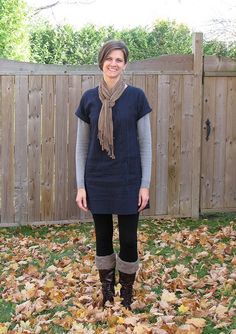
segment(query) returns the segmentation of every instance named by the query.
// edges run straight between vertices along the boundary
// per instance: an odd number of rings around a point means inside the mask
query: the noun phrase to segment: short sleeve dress
[[[111,159],[108,155],[106,151],[102,151],[98,138],[98,119],[102,104],[99,98],[98,87],[86,91],[83,95],[76,113],[78,117],[90,125],[90,134],[88,151],[85,168],[85,185],[87,196],[88,207],[92,214],[118,214],[123,215],[134,214],[138,212],[138,198],[142,175],[140,151],[137,134],[137,121],[152,110],[142,89],[128,85],[112,109],[114,146],[115,159]]]

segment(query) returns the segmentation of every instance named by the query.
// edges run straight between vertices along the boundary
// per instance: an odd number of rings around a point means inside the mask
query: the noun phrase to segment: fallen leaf
[[[134,327],[133,332],[135,334],[145,334],[150,333],[150,331],[148,327],[142,325],[138,325]]]
[[[126,318],[125,319],[124,324],[129,325],[135,326],[138,320],[137,317],[131,316]]]
[[[177,297],[176,296],[173,292],[169,292],[168,290],[164,289],[161,297],[161,301],[164,302],[171,303],[175,303],[177,301]]]
[[[107,319],[107,323],[108,321],[109,326],[112,326],[116,324],[118,320],[118,317],[113,315],[111,317],[110,315]]]
[[[199,327],[201,328],[205,326],[206,324],[206,320],[202,318],[190,318],[192,319],[187,319],[186,324],[191,324],[195,326],[195,327]]]
[[[224,318],[225,317],[227,312],[228,312],[228,308],[220,304],[220,305],[217,306],[215,312],[220,319]]]
[[[178,309],[179,312],[182,313],[187,313],[189,311],[189,307],[182,304]]]
[[[0,323],[0,334],[6,334],[8,332],[9,324],[10,323]]]
[[[184,324],[177,328],[177,332],[176,330],[175,334],[201,334],[202,330],[199,328],[197,328],[192,325],[188,324]]]

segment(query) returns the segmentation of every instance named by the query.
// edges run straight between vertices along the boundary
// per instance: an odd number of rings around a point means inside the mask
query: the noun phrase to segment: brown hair
[[[101,48],[99,52],[98,59],[98,64],[100,69],[102,70],[104,62],[109,53],[113,51],[114,50],[120,50],[123,52],[125,64],[127,63],[128,59],[129,52],[127,47],[123,41],[115,40],[111,40],[107,42],[101,47]]]

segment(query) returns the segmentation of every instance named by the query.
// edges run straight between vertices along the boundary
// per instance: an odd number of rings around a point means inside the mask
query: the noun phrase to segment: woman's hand
[[[76,201],[77,204],[80,209],[86,212],[88,211],[87,202],[86,190],[83,188],[79,188],[77,192]]]
[[[139,193],[139,199],[138,204],[139,208],[138,210],[139,212],[143,210],[146,206],[148,202],[149,198],[149,189],[147,188],[140,188]]]

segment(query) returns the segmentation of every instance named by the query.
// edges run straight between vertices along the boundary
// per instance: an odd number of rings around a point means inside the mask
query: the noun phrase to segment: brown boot
[[[123,261],[118,255],[117,257],[117,268],[119,272],[119,282],[121,285],[120,295],[122,299],[122,305],[128,309],[131,309],[131,305],[133,301],[133,286],[135,279],[136,273],[139,267],[139,260],[138,260],[134,262],[129,262]]]
[[[103,307],[107,301],[112,302],[113,302],[114,298],[115,290],[114,292],[115,280],[115,272],[116,260],[116,256],[113,252],[113,254],[105,256],[97,256],[95,257],[95,261],[97,268],[99,272],[100,281],[101,281],[102,285],[103,303],[102,301]]]
[[[121,302],[124,307],[128,309],[131,309],[131,305],[133,301],[133,286],[135,279],[136,273],[130,274],[119,272],[119,282],[121,285],[120,295],[123,300]]]
[[[111,268],[113,269],[109,269],[99,270],[99,274],[100,280],[102,284],[102,288],[103,300],[102,305],[104,306],[107,301],[112,302],[114,301],[114,297],[115,291],[114,292],[115,280],[115,268]]]

